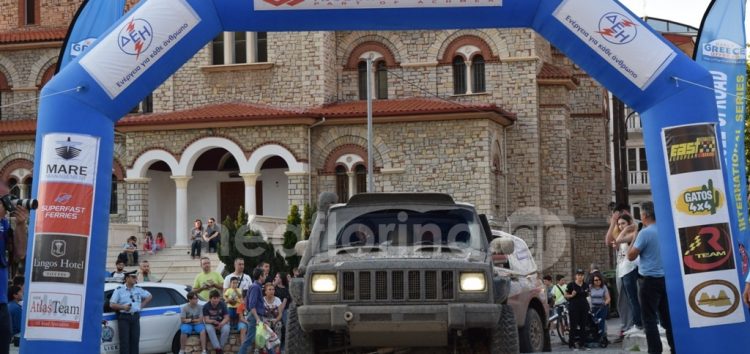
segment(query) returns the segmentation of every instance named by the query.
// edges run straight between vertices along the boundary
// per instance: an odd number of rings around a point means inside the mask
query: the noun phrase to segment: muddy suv
[[[491,234],[486,218],[477,214],[473,206],[455,202],[449,195],[432,193],[376,194],[360,194],[351,198],[347,204],[333,204],[337,198],[331,193],[323,193],[320,198],[319,209],[309,240],[298,243],[297,252],[303,252],[300,268],[304,276],[292,280],[291,289],[294,304],[289,309],[286,339],[288,353],[351,352],[371,350],[375,348],[425,348],[428,352],[491,353],[515,353],[519,352],[518,333],[513,311],[507,304],[511,280],[494,272],[488,240]],[[512,241],[496,247],[509,247],[505,252],[512,253]]]

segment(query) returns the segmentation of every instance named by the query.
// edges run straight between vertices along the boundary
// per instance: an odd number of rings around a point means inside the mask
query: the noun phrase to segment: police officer
[[[117,318],[118,322],[120,354],[139,354],[140,322],[140,311],[152,298],[151,294],[147,291],[135,285],[137,282],[137,271],[127,272],[125,278],[125,285],[119,287],[114,291],[110,300],[110,307],[118,313]]]

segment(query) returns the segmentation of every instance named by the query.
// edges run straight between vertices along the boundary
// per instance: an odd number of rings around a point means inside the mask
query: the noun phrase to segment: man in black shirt
[[[589,286],[584,280],[585,273],[583,269],[577,269],[575,276],[575,280],[567,285],[565,296],[569,303],[570,330],[569,347],[574,349],[577,343],[579,348],[584,345],[584,329],[586,317],[589,310],[589,305],[587,299],[589,291]]]

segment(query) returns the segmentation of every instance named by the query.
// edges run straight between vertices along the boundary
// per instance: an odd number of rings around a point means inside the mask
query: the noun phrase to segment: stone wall
[[[0,70],[5,76],[12,90],[2,92],[2,104],[7,105],[17,103],[7,107],[3,107],[0,113],[0,119],[5,120],[28,119],[35,119],[36,115],[40,90],[41,79],[45,71],[56,63],[59,50],[55,48],[9,51],[0,51]]]

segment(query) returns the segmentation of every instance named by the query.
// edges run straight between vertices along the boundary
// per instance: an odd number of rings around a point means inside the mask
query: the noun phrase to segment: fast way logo
[[[637,29],[636,22],[624,15],[616,12],[608,12],[599,20],[599,31],[597,31],[605,40],[613,44],[619,45],[628,43],[634,40],[637,36]]]
[[[711,178],[705,184],[699,187],[693,187],[681,192],[679,198],[676,202],[676,209],[681,212],[693,216],[714,215],[724,202],[721,192],[715,189]]]
[[[729,61],[736,61],[745,60],[746,51],[744,46],[742,46],[732,41],[725,39],[718,39],[704,44],[701,48],[702,55],[710,59],[717,59]]]
[[[690,293],[688,299],[689,307],[695,312],[706,317],[715,318],[728,316],[736,310],[740,302],[740,295],[738,289],[731,283],[725,280],[715,279],[698,284]]]
[[[690,159],[699,158],[715,158],[717,150],[716,147],[716,140],[714,136],[703,136],[701,137],[697,137],[694,141],[672,145],[670,150],[669,159],[670,162]]]
[[[734,269],[734,264],[731,240],[729,233],[729,225],[725,224],[716,224],[693,227],[681,228],[679,231],[681,248],[683,253],[683,262],[685,274],[689,274],[720,270]]]
[[[151,25],[147,20],[132,18],[120,31],[118,37],[118,46],[126,54],[135,56],[137,60],[142,52],[146,51],[151,45],[153,38],[153,30]]]

